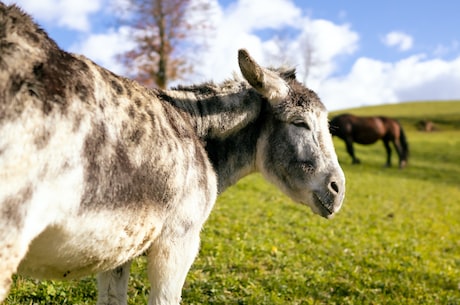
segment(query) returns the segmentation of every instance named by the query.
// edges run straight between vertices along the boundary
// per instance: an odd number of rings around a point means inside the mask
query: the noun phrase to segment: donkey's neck
[[[256,171],[256,147],[261,128],[261,120],[257,119],[246,126],[242,129],[224,138],[206,138],[206,148],[208,156],[216,171],[218,179],[218,193],[222,193],[226,189],[245,176]]]
[[[193,87],[181,87],[177,89],[165,91],[163,98],[180,110],[189,118],[190,123],[204,144],[218,177],[218,189],[220,193],[243,177],[255,171],[255,159],[257,138],[260,131],[260,116],[262,105],[262,97],[246,84],[234,81],[229,81],[218,86],[211,83]]]

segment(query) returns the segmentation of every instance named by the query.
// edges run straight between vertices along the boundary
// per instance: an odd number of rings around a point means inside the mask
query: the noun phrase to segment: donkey
[[[243,49],[238,51],[238,60],[243,79],[236,78],[217,84],[211,83],[165,90],[149,89],[110,72],[83,57],[65,52],[19,8],[0,4],[0,302],[7,297],[13,273],[42,278],[69,279],[97,273],[98,304],[127,304],[127,290],[130,262],[144,253],[149,261],[147,270],[151,287],[148,304],[179,304],[184,281],[199,248],[201,229],[214,205],[217,195],[246,175],[258,171],[295,201],[308,206],[317,214],[328,219],[340,209],[345,194],[345,178],[337,159],[328,127],[327,112],[317,95],[296,81],[294,69],[270,69],[262,67]]]

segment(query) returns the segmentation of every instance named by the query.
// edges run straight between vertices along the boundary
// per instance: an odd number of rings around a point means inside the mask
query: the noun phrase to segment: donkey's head
[[[256,161],[257,167],[267,179],[276,185],[284,192],[295,201],[308,205],[315,213],[328,218],[340,209],[345,193],[345,177],[337,159],[328,125],[327,112],[317,95],[296,80],[294,70],[272,70],[261,67],[253,60],[245,50],[239,50],[239,64],[243,75],[252,87],[256,89],[267,100],[269,105],[265,106],[263,127],[257,145],[257,156]]]

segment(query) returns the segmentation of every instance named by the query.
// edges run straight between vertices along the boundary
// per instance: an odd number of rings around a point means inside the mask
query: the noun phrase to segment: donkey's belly
[[[67,279],[80,277],[112,269],[141,254],[148,249],[152,242],[158,235],[161,229],[161,223],[157,221],[131,217],[127,215],[105,215],[99,213],[91,216],[80,217],[73,220],[68,220],[64,225],[56,225],[49,227],[36,238],[30,245],[28,253],[21,263],[18,270],[20,274],[41,278]]]

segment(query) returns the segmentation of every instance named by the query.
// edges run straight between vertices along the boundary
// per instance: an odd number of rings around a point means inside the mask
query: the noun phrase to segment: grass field
[[[347,179],[347,196],[343,207],[333,220],[325,220],[313,214],[309,208],[295,204],[256,174],[247,177],[221,195],[202,233],[202,245],[200,253],[189,274],[183,292],[183,304],[453,304],[460,304],[460,102],[438,102],[434,103],[409,103],[348,110],[356,114],[383,114],[398,118],[407,132],[411,150],[409,165],[405,170],[398,170],[395,157],[392,168],[383,168],[385,156],[383,144],[355,147],[362,164],[353,166],[342,142],[335,138],[336,149]],[[69,282],[37,281],[17,277],[6,304],[94,304],[96,294],[94,277]],[[134,262],[129,290],[130,304],[145,304],[149,287],[144,272],[145,260],[141,258]],[[415,124],[420,119],[431,119],[440,129],[432,134],[416,131]]]

